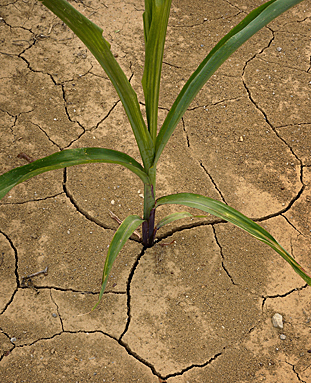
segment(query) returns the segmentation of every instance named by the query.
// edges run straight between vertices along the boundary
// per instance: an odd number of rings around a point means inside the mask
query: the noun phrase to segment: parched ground
[[[146,250],[133,238],[116,260],[102,303],[94,312],[88,313],[98,299],[105,254],[118,224],[109,217],[108,208],[121,218],[142,212],[142,182],[128,171],[113,165],[94,164],[46,173],[17,186],[0,203],[0,377],[1,382],[131,382],[204,383],[311,382],[311,351],[310,328],[311,312],[310,287],[272,250],[238,229],[211,216],[180,221],[158,231],[159,244]],[[203,194],[227,203],[262,224],[307,270],[311,270],[311,156],[311,82],[310,55],[311,2],[306,0],[267,26],[236,52],[216,73],[200,92],[172,136],[159,164],[157,196],[186,191]],[[105,147],[121,150],[138,159],[138,151],[120,101],[108,79],[91,55],[67,27],[35,0],[2,0],[0,8],[0,141],[0,173],[27,163],[27,158],[18,158],[19,152],[36,159],[67,148],[84,147]],[[164,61],[159,114],[162,121],[185,81],[217,41],[262,1],[258,0],[204,1],[173,0]],[[113,52],[138,94],[142,109],[144,101],[140,84],[144,57],[142,22],[143,0],[73,1],[80,11],[102,27]],[[284,329],[273,327],[271,319],[276,312],[283,316]],[[163,209],[156,214],[161,217],[176,208]],[[48,273],[25,278],[47,267]]]

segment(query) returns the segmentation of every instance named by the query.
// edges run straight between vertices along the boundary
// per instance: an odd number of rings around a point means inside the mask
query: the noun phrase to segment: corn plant
[[[304,270],[293,258],[266,230],[236,210],[221,202],[205,196],[189,193],[183,193],[163,196],[156,199],[156,170],[159,159],[175,128],[195,96],[212,75],[225,61],[234,52],[253,35],[275,18],[303,0],[271,0],[254,10],[218,42],[192,74],[180,92],[158,132],[158,108],[161,72],[165,39],[171,4],[171,0],[145,0],[145,10],[143,17],[145,48],[145,63],[142,81],[145,100],[146,122],[143,117],[137,97],[130,83],[110,50],[110,45],[102,36],[103,30],[80,13],[65,0],[40,0],[75,33],[93,54],[112,82],[122,102],[136,140],[140,154],[141,163],[123,152],[102,148],[82,148],[65,150],[14,169],[0,176],[0,199],[16,185],[41,173],[56,169],[82,164],[99,162],[123,165],[139,177],[144,185],[144,199],[143,216],[131,215],[124,219],[118,228],[109,247],[104,266],[102,284],[97,305],[102,298],[112,265],[123,246],[138,227],[142,224],[142,244],[146,247],[152,246],[158,229],[163,226],[176,220],[191,216],[187,211],[170,214],[155,224],[155,212],[159,206],[167,204],[178,204],[198,209],[232,223],[268,245],[281,255],[310,286],[311,279]]]

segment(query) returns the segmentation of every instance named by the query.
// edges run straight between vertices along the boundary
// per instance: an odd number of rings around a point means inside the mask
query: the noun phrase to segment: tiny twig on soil
[[[35,159],[22,152],[18,154],[17,157],[21,159],[25,159],[26,161],[30,163],[35,161]]]
[[[31,281],[31,277],[32,278],[39,275],[44,274],[46,277],[48,274],[48,265],[44,270],[37,272],[34,273],[24,277],[22,277],[22,280],[21,284],[22,286],[26,286],[26,282],[29,281]]]

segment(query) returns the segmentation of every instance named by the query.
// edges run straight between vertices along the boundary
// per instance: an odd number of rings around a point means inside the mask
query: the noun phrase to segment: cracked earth
[[[105,255],[117,225],[109,216],[108,208],[123,219],[129,214],[142,214],[142,185],[135,175],[115,165],[95,164],[46,173],[15,187],[0,203],[0,330],[0,382],[150,382],[184,383],[311,382],[310,289],[276,253],[238,229],[211,216],[180,221],[161,229],[158,234],[159,241],[153,248],[145,249],[134,239],[130,240],[116,260],[102,303],[94,312],[88,313],[98,299]],[[237,51],[216,73],[199,93],[171,138],[159,164],[157,196],[186,191],[203,194],[227,203],[261,224],[307,269],[311,271],[311,194],[311,160],[310,47],[311,7],[307,0],[272,22]],[[99,146],[121,150],[138,159],[138,151],[117,94],[96,61],[68,28],[35,0],[2,0],[0,8],[0,57],[1,173],[25,164],[28,156],[36,159],[67,148]],[[161,122],[187,78],[219,39],[259,4],[261,0],[203,1],[173,0],[165,53],[159,113]],[[144,103],[140,82],[143,70],[143,35],[142,26],[143,0],[111,1],[91,0],[72,4],[102,28],[114,54],[137,92],[143,111]],[[284,329],[273,328],[271,318],[276,313],[283,315]],[[159,208],[157,219],[176,210],[176,206]],[[48,273],[27,277],[48,267]],[[26,153],[26,158],[19,158],[18,153]]]

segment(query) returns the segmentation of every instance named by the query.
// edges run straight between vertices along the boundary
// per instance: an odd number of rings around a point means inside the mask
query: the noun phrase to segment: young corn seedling
[[[170,214],[155,224],[155,212],[159,206],[167,204],[177,204],[198,209],[232,223],[268,245],[281,255],[310,286],[311,278],[286,250],[263,228],[236,210],[221,202],[205,196],[189,193],[180,193],[156,198],[156,172],[158,161],[176,126],[199,91],[213,74],[238,48],[258,31],[278,16],[303,0],[272,0],[258,7],[221,39],[200,64],[183,87],[158,132],[158,110],[160,83],[164,46],[171,4],[171,0],[145,0],[145,11],[143,16],[145,47],[145,63],[142,84],[145,99],[146,121],[144,120],[137,97],[130,83],[111,52],[109,43],[102,36],[103,30],[80,13],[65,0],[41,0],[43,4],[64,22],[76,34],[92,53],[109,77],[119,96],[129,120],[141,157],[138,161],[126,154],[115,150],[91,147],[65,150],[14,169],[0,176],[0,198],[10,191],[14,186],[39,174],[52,170],[82,164],[99,162],[119,164],[133,172],[144,183],[144,197],[143,216],[130,215],[121,222],[110,244],[103,271],[102,284],[97,306],[103,295],[113,263],[125,243],[140,225],[142,225],[142,244],[146,247],[153,246],[158,228],[176,220],[192,216],[187,211]]]

